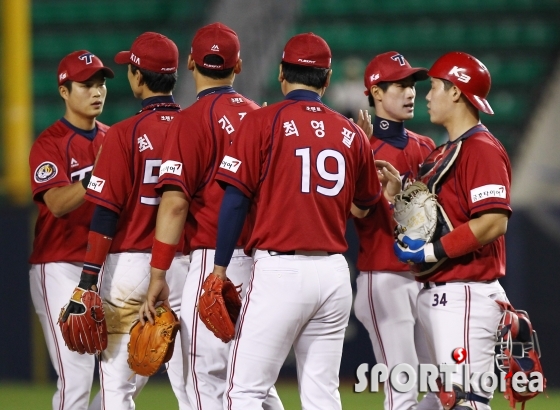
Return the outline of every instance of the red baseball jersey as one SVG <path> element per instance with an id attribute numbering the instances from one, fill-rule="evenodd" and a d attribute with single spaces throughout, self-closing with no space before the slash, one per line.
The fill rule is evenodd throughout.
<path id="1" fill-rule="evenodd" d="M 226 149 L 233 141 L 244 117 L 250 112 L 260 108 L 257 104 L 236 92 L 230 87 L 219 87 L 202 92 L 194 104 L 180 112 L 169 129 L 167 143 L 163 156 L 163 164 L 160 170 L 158 188 L 168 185 L 178 186 L 184 193 L 189 201 L 189 209 L 185 229 L 186 237 L 190 249 L 212 249 L 216 247 L 218 217 L 221 203 L 224 192 L 214 178 Z M 251 223 L 247 223 L 237 245 L 244 246 L 247 241 Z"/>
<path id="2" fill-rule="evenodd" d="M 152 248 L 158 208 L 161 199 L 155 189 L 157 182 L 168 128 L 178 113 L 178 109 L 157 109 L 143 111 L 130 118 L 113 125 L 107 134 L 103 148 L 86 193 L 86 200 L 105 207 L 119 214 L 117 229 L 109 253 L 133 251 L 148 251 Z"/>
<path id="3" fill-rule="evenodd" d="M 84 179 L 87 173 L 92 171 L 96 156 L 109 126 L 96 122 L 96 128 L 92 131 L 84 131 L 74 127 L 63 118 L 42 132 L 32 146 L 29 159 L 31 175 L 31 183 L 33 199 L 38 207 L 38 216 L 35 227 L 35 235 L 32 253 L 30 257 L 30 263 L 34 264 L 54 262 L 83 262 L 86 248 L 90 222 L 93 212 L 94 206 L 86 202 L 73 211 L 59 218 L 55 217 L 49 210 L 43 200 L 43 196 L 50 188 L 63 187 Z"/>
<path id="4" fill-rule="evenodd" d="M 448 174 L 438 190 L 438 201 L 444 209 L 454 227 L 466 223 L 481 211 L 496 209 L 504 209 L 511 215 L 510 198 L 511 165 L 507 154 L 502 144 L 489 132 L 483 129 L 464 139 L 458 155 Z M 505 275 L 505 236 L 501 236 L 492 242 L 471 253 L 459 257 L 447 259 L 434 274 L 425 279 L 436 282 L 457 281 L 484 281 L 497 279 Z M 436 148 L 426 159 L 425 164 L 429 165 L 445 158 L 444 151 L 452 149 L 453 141 Z M 426 183 L 432 174 L 428 173 L 420 179 Z"/>
<path id="5" fill-rule="evenodd" d="M 360 243 L 357 264 L 358 271 L 376 271 L 395 272 L 410 271 L 409 265 L 399 261 L 393 251 L 395 222 L 392 209 L 387 201 L 382 199 L 374 211 L 364 218 L 354 220 Z M 424 160 L 435 148 L 435 143 L 428 137 L 406 130 L 408 141 L 405 147 L 401 149 L 373 136 L 370 141 L 375 158 L 388 161 L 400 172 L 404 187 L 416 180 L 420 167 Z"/>
<path id="6" fill-rule="evenodd" d="M 361 207 L 372 207 L 381 197 L 381 189 L 368 139 L 360 128 L 343 116 L 322 104 L 319 99 L 310 99 L 311 92 L 297 91 L 288 94 L 287 99 L 249 114 L 242 123 L 238 136 L 223 159 L 217 176 L 218 180 L 236 187 L 252 200 L 256 208 L 255 224 L 246 251 L 254 248 L 280 251 L 301 250 L 316 250 L 340 253 L 348 249 L 344 234 L 352 202 Z"/>

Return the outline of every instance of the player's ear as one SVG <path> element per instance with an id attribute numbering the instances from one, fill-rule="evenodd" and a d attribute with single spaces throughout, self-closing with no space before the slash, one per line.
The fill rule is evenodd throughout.
<path id="1" fill-rule="evenodd" d="M 235 66 L 233 71 L 235 74 L 239 74 L 242 70 L 242 59 L 240 58 L 237 62 Z"/>
<path id="2" fill-rule="evenodd" d="M 62 99 L 66 100 L 69 98 L 70 94 L 70 92 L 68 88 L 64 85 L 60 85 L 59 88 L 59 93 Z"/>
<path id="3" fill-rule="evenodd" d="M 330 84 L 330 80 L 332 75 L 332 70 L 331 68 L 328 72 L 326 80 L 324 85 L 323 88 L 327 88 Z"/>
<path id="4" fill-rule="evenodd" d="M 450 90 L 452 101 L 455 102 L 459 101 L 460 97 L 461 97 L 462 93 L 456 85 L 452 86 Z"/>
<path id="5" fill-rule="evenodd" d="M 282 64 L 280 64 L 279 67 L 279 73 L 278 80 L 279 82 L 283 82 L 284 80 L 284 76 L 282 68 Z"/>
<path id="6" fill-rule="evenodd" d="M 381 101 L 382 99 L 383 94 L 383 90 L 379 87 L 376 85 L 372 85 L 370 89 L 370 92 L 374 100 Z"/>
<path id="7" fill-rule="evenodd" d="M 191 54 L 189 54 L 187 63 L 187 67 L 189 71 L 194 71 L 195 67 L 195 63 L 193 59 Z"/>

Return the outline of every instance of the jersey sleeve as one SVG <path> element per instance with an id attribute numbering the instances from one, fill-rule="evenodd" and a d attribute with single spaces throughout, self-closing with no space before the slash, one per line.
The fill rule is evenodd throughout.
<path id="1" fill-rule="evenodd" d="M 204 131 L 204 120 L 196 117 L 195 111 L 189 110 L 181 113 L 171 124 L 168 129 L 159 177 L 156 189 L 161 195 L 163 185 L 172 185 L 180 188 L 190 202 L 203 181 L 205 173 L 205 164 L 208 164 L 208 157 L 212 152 L 212 143 Z"/>
<path id="2" fill-rule="evenodd" d="M 362 160 L 362 165 L 358 177 L 356 185 L 356 189 L 353 201 L 358 207 L 370 207 L 376 204 L 380 199 L 382 191 L 380 182 L 378 178 L 373 154 L 370 143 L 365 135 L 361 131 L 360 135 L 362 142 L 360 147 Z"/>
<path id="3" fill-rule="evenodd" d="M 268 139 L 263 139 L 260 133 L 262 120 L 261 119 L 260 110 L 248 113 L 242 122 L 235 139 L 222 160 L 215 179 L 223 185 L 228 184 L 236 187 L 247 197 L 252 198 L 259 184 L 261 177 L 261 170 L 263 163 L 270 159 L 270 150 L 267 143 Z"/>
<path id="4" fill-rule="evenodd" d="M 85 198 L 94 203 L 105 207 L 119 214 L 122 210 L 130 194 L 132 187 L 132 177 L 133 173 L 131 161 L 131 142 L 126 140 L 124 132 L 120 132 L 117 126 L 109 129 L 103 141 L 102 149 L 100 153 L 87 189 Z"/>
<path id="5" fill-rule="evenodd" d="M 63 154 L 62 148 L 57 145 L 57 140 L 53 138 L 40 137 L 33 145 L 30 152 L 29 162 L 31 177 L 31 183 L 33 199 L 38 202 L 42 202 L 42 195 L 48 190 L 54 187 L 60 187 L 72 184 L 68 176 L 68 161 Z"/>
<path id="6" fill-rule="evenodd" d="M 463 157 L 460 162 L 461 166 L 457 175 L 459 182 L 463 184 L 463 190 L 468 197 L 467 202 L 469 207 L 468 212 L 471 217 L 475 214 L 490 209 L 504 209 L 511 212 L 510 200 L 511 172 L 509 160 L 505 151 L 493 138 L 478 138 L 474 136 L 465 141 L 461 153 Z"/>

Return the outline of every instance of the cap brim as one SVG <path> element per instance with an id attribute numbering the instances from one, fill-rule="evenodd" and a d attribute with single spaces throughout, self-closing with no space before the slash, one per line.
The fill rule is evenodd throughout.
<path id="1" fill-rule="evenodd" d="M 428 74 L 428 70 L 424 68 L 405 68 L 397 73 L 392 77 L 383 79 L 378 82 L 385 81 L 399 81 L 407 78 L 411 76 L 413 77 L 414 81 L 423 81 L 429 78 Z"/>
<path id="2" fill-rule="evenodd" d="M 126 64 L 130 63 L 130 51 L 121 51 L 115 55 L 114 60 L 117 64 Z"/>
<path id="3" fill-rule="evenodd" d="M 114 72 L 110 68 L 106 67 L 88 67 L 87 69 L 83 70 L 77 74 L 73 75 L 71 79 L 73 81 L 82 82 L 86 81 L 97 73 L 101 70 L 106 78 L 114 78 Z"/>

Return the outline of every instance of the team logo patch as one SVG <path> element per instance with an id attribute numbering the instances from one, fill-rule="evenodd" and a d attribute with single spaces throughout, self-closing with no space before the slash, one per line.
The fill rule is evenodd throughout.
<path id="1" fill-rule="evenodd" d="M 506 198 L 506 188 L 502 185 L 491 184 L 483 186 L 470 190 L 471 198 L 473 203 L 489 198 Z"/>
<path id="2" fill-rule="evenodd" d="M 236 173 L 240 166 L 242 162 L 241 161 L 229 156 L 225 156 L 222 161 L 220 167 L 221 168 L 231 171 L 231 172 Z"/>
<path id="3" fill-rule="evenodd" d="M 105 184 L 105 180 L 92 175 L 89 183 L 87 187 L 87 188 L 97 192 L 101 193 L 103 189 Z"/>
<path id="4" fill-rule="evenodd" d="M 58 170 L 55 164 L 51 162 L 42 162 L 37 168 L 35 172 L 34 177 L 35 182 L 39 183 L 43 183 L 48 181 L 54 178 L 58 174 Z"/>
<path id="5" fill-rule="evenodd" d="M 175 161 L 169 160 L 167 161 L 166 161 L 161 165 L 159 174 L 160 178 L 163 174 L 172 174 L 180 176 L 182 173 L 182 163 Z"/>

